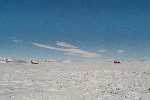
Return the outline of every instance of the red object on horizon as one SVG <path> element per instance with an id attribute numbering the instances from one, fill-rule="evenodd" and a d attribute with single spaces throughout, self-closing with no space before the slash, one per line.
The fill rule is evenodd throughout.
<path id="1" fill-rule="evenodd" d="M 40 63 L 36 63 L 32 61 L 31 61 L 32 64 L 38 64 Z"/>
<path id="2" fill-rule="evenodd" d="M 114 61 L 114 63 L 121 63 L 118 61 Z"/>

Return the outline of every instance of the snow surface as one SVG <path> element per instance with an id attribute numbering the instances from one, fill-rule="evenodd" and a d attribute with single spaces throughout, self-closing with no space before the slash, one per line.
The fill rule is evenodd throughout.
<path id="1" fill-rule="evenodd" d="M 0 63 L 0 100 L 149 100 L 150 96 L 150 62 L 125 62 L 120 64 L 116 64 L 108 62 L 89 62 L 91 63 L 83 62 L 71 62 L 69 63 L 42 63 L 38 65 L 34 65 L 29 63 Z"/>

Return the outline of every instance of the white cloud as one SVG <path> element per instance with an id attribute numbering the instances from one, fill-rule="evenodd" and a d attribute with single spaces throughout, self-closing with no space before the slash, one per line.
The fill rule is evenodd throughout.
<path id="1" fill-rule="evenodd" d="M 79 56 L 77 54 L 73 53 L 62 53 L 65 54 L 70 55 Z"/>
<path id="2" fill-rule="evenodd" d="M 85 51 L 78 49 L 74 49 L 76 48 L 78 48 L 74 46 L 64 42 L 57 42 L 57 46 L 58 45 L 65 47 L 69 47 L 67 48 L 69 49 L 57 48 L 50 46 L 48 46 L 36 43 L 29 43 L 40 47 L 41 47 L 50 49 L 63 51 L 68 52 L 63 54 L 78 56 L 85 57 L 100 57 L 101 55 L 95 53 L 87 52 L 89 51 Z"/>
<path id="3" fill-rule="evenodd" d="M 23 43 L 22 40 L 11 40 L 15 42 Z"/>
<path id="4" fill-rule="evenodd" d="M 56 44 L 59 46 L 71 48 L 78 48 L 65 42 L 59 42 L 59 40 Z"/>
<path id="5" fill-rule="evenodd" d="M 99 52 L 105 52 L 107 50 L 99 50 Z"/>
<path id="6" fill-rule="evenodd" d="M 40 44 L 36 43 L 29 43 L 40 47 L 48 48 L 48 49 L 61 50 L 61 48 L 57 48 L 53 47 Z"/>
<path id="7" fill-rule="evenodd" d="M 118 50 L 117 54 L 120 54 L 124 52 L 126 50 Z"/>
<path id="8" fill-rule="evenodd" d="M 17 38 L 15 37 L 11 37 L 15 39 Z"/>

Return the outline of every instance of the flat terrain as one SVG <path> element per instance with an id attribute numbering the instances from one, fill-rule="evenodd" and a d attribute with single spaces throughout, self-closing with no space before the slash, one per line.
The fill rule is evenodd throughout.
<path id="1" fill-rule="evenodd" d="M 25 64 L 21 63 L 0 63 L 0 100 L 149 100 L 150 96 L 150 62 L 124 62 L 120 64 L 116 64 L 108 62 L 93 62 L 89 63 L 81 62 L 74 62 L 72 63 L 42 63 L 38 65 L 34 65 L 29 63 Z"/>

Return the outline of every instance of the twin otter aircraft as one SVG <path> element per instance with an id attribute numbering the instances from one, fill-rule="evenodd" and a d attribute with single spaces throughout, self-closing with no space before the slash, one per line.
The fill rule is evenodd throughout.
<path id="1" fill-rule="evenodd" d="M 30 62 L 33 64 L 39 64 L 41 63 L 36 63 L 32 61 Z"/>

